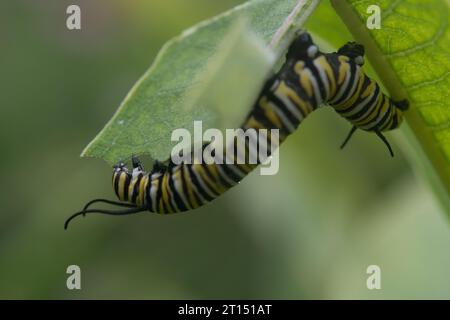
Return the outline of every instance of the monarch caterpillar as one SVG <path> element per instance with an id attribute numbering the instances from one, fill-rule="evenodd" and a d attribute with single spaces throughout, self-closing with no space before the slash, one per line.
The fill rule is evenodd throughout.
<path id="1" fill-rule="evenodd" d="M 353 126 L 341 147 L 343 148 L 357 129 L 373 132 L 384 142 L 393 156 L 392 148 L 381 132 L 397 128 L 402 123 L 402 112 L 408 108 L 408 100 L 395 102 L 381 92 L 379 85 L 363 73 L 361 68 L 364 63 L 364 47 L 354 42 L 348 42 L 336 52 L 328 53 L 321 53 L 308 33 L 303 32 L 291 44 L 286 55 L 286 61 L 278 73 L 267 81 L 253 108 L 248 115 L 241 128 L 245 130 L 250 129 L 279 129 L 279 143 L 283 142 L 299 125 L 307 115 L 324 103 L 329 104 L 339 114 L 351 122 Z M 185 211 L 197 208 L 211 201 L 236 184 L 261 162 L 259 158 L 256 164 L 239 164 L 235 161 L 231 164 L 182 163 L 176 166 L 172 161 L 168 166 L 156 162 L 151 172 L 145 173 L 137 157 L 132 157 L 133 170 L 131 174 L 122 162 L 114 167 L 112 181 L 115 192 L 121 202 L 100 199 L 96 199 L 87 203 L 82 211 L 75 213 L 66 220 L 65 229 L 70 221 L 77 216 L 89 213 L 98 213 L 114 215 L 123 215 L 132 214 L 148 210 L 157 213 L 172 213 Z M 127 208 L 119 211 L 88 209 L 91 205 L 98 202 L 107 203 Z M 232 153 L 232 158 L 236 159 L 238 151 Z M 249 147 L 246 143 L 244 152 L 248 153 Z M 230 147 L 236 151 L 235 144 Z M 272 139 L 268 133 L 267 138 Z"/>

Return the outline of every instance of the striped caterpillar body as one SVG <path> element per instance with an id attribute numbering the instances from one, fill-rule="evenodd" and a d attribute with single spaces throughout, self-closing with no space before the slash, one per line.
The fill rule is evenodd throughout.
<path id="1" fill-rule="evenodd" d="M 364 63 L 364 47 L 351 41 L 334 53 L 321 53 L 307 32 L 303 32 L 291 44 L 286 55 L 286 61 L 278 73 L 267 81 L 254 106 L 241 126 L 242 130 L 253 129 L 278 129 L 280 145 L 310 113 L 323 104 L 327 104 L 334 108 L 336 112 L 352 123 L 352 129 L 341 147 L 345 146 L 356 129 L 374 132 L 386 145 L 393 156 L 392 149 L 381 132 L 397 128 L 402 123 L 402 111 L 408 108 L 408 101 L 395 102 L 383 93 L 377 83 L 364 74 L 361 67 Z M 112 181 L 114 190 L 120 202 L 101 199 L 95 199 L 86 204 L 83 210 L 72 215 L 65 223 L 65 229 L 74 217 L 88 213 L 99 213 L 115 215 L 123 215 L 146 211 L 164 214 L 192 210 L 212 201 L 241 180 L 261 162 L 239 164 L 236 160 L 231 164 L 182 163 L 177 166 L 171 162 L 166 166 L 157 162 L 150 173 L 145 173 L 137 157 L 132 157 L 132 173 L 121 163 L 114 167 Z M 102 202 L 126 207 L 117 211 L 88 209 L 95 202 Z M 239 152 L 231 152 L 231 157 L 235 160 Z M 243 151 L 248 154 L 250 145 L 246 144 Z M 234 143 L 226 149 L 236 150 Z M 267 140 L 271 142 L 271 136 L 267 133 Z"/>

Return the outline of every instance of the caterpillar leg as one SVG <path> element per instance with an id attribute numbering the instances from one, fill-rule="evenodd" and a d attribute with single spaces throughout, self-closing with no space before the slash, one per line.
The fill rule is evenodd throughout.
<path id="1" fill-rule="evenodd" d="M 406 99 L 398 101 L 392 101 L 395 106 L 399 109 L 403 111 L 405 111 L 409 109 L 409 101 Z"/>
<path id="2" fill-rule="evenodd" d="M 144 171 L 141 162 L 138 158 L 133 155 L 132 158 L 132 163 L 133 169 L 137 169 L 139 171 Z"/>
<path id="3" fill-rule="evenodd" d="M 387 147 L 390 153 L 391 157 L 394 157 L 394 154 L 392 149 L 388 141 L 384 135 L 379 131 L 375 131 L 376 135 L 382 140 Z"/>
<path id="4" fill-rule="evenodd" d="M 159 173 L 165 173 L 168 169 L 167 165 L 155 159 L 152 171 L 152 173 L 158 172 Z"/>
<path id="5" fill-rule="evenodd" d="M 365 51 L 364 46 L 355 42 L 348 42 L 340 48 L 338 50 L 338 54 L 346 56 L 354 60 L 356 64 L 360 65 L 361 67 L 364 63 L 364 53 Z"/>
<path id="6" fill-rule="evenodd" d="M 382 140 L 387 147 L 391 156 L 394 157 L 394 154 L 392 148 L 389 143 L 385 136 L 379 131 L 374 131 L 377 136 Z M 349 141 L 353 135 L 357 128 L 356 126 L 353 126 L 350 131 L 346 138 L 340 147 L 340 149 L 343 149 Z"/>
<path id="7" fill-rule="evenodd" d="M 354 133 L 357 129 L 357 127 L 355 126 L 353 126 L 350 131 L 346 138 L 340 147 L 340 149 L 343 149 L 348 142 L 351 138 Z"/>

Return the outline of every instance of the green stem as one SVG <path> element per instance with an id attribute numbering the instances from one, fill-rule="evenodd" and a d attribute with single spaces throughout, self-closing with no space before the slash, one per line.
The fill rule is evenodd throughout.
<path id="1" fill-rule="evenodd" d="M 371 63 L 377 74 L 394 99 L 399 100 L 408 97 L 408 93 L 397 76 L 389 60 L 381 50 L 371 35 L 355 9 L 346 0 L 331 0 L 332 5 L 356 40 L 366 46 L 366 53 Z M 450 166 L 442 151 L 436 143 L 434 138 L 432 129 L 424 123 L 424 120 L 412 102 L 411 108 L 405 113 L 406 120 L 413 133 L 414 138 L 413 145 L 420 144 L 421 148 L 418 157 L 425 160 L 425 167 L 429 167 L 429 177 L 436 192 L 443 202 L 445 207 L 449 207 L 450 181 Z"/>

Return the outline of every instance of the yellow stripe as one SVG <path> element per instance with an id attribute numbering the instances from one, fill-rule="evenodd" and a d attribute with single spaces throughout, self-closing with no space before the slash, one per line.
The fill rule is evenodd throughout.
<path id="1" fill-rule="evenodd" d="M 166 206 L 169 213 L 173 213 L 170 202 L 170 196 L 168 190 L 168 174 L 164 174 L 163 177 L 161 185 L 162 189 L 162 198 Z"/>
<path id="2" fill-rule="evenodd" d="M 156 212 L 160 214 L 164 213 L 162 209 L 161 211 L 160 204 L 160 200 L 162 199 L 157 197 L 157 192 L 159 185 L 159 176 L 158 178 L 152 179 L 150 183 L 152 183 L 151 189 L 154 190 L 155 196 L 154 202 L 154 206 L 156 210 Z M 153 207 L 153 202 L 152 205 Z"/>
<path id="3" fill-rule="evenodd" d="M 350 65 L 347 63 L 349 59 L 345 56 L 339 56 L 338 59 L 340 63 L 339 70 L 338 80 L 338 84 L 340 85 L 344 82 L 346 74 L 348 73 L 350 69 Z"/>
<path id="4" fill-rule="evenodd" d="M 365 91 L 361 94 L 361 98 L 365 98 L 371 95 L 375 90 L 376 86 L 374 81 L 371 81 L 369 85 L 366 87 Z"/>
<path id="5" fill-rule="evenodd" d="M 186 166 L 185 167 L 184 165 L 182 174 L 184 175 L 186 182 L 186 186 L 188 194 L 188 198 L 191 203 L 193 208 L 195 208 L 199 207 L 199 205 L 194 195 L 194 192 L 191 185 L 192 181 L 189 181 L 189 175 L 187 171 L 188 170 Z"/>
<path id="6" fill-rule="evenodd" d="M 130 202 L 132 202 L 133 192 L 134 191 L 134 187 L 137 181 L 137 176 L 136 178 L 132 178 L 129 185 L 128 190 L 128 199 L 126 199 Z"/>
<path id="7" fill-rule="evenodd" d="M 282 124 L 280 120 L 273 110 L 269 105 L 268 100 L 266 96 L 263 96 L 259 101 L 259 103 L 264 112 L 265 115 L 269 121 L 271 121 L 276 127 L 281 128 L 282 126 Z"/>
<path id="8" fill-rule="evenodd" d="M 403 112 L 400 110 L 396 108 L 395 107 L 395 112 L 397 115 L 397 119 L 398 121 L 396 129 L 397 128 L 398 128 L 402 122 L 403 120 Z"/>
<path id="9" fill-rule="evenodd" d="M 186 195 L 184 192 L 183 188 L 183 184 L 182 182 L 180 166 L 178 166 L 174 169 L 173 173 L 174 179 L 174 183 L 176 186 L 176 182 L 177 183 L 181 185 L 181 189 L 179 192 L 179 194 L 183 193 L 181 194 L 184 195 L 179 197 L 181 198 L 183 203 L 185 202 L 185 198 L 186 200 L 186 201 L 185 205 L 189 208 L 187 209 L 193 209 L 191 205 L 187 199 L 186 199 Z"/>
<path id="10" fill-rule="evenodd" d="M 378 99 L 376 104 L 369 113 L 368 115 L 359 121 L 357 121 L 354 123 L 358 126 L 363 126 L 367 125 L 372 122 L 378 113 L 378 111 L 381 107 L 381 104 L 383 100 L 381 94 Z"/>
<path id="11" fill-rule="evenodd" d="M 123 172 L 120 173 L 119 182 L 119 199 L 122 201 L 126 201 L 126 199 L 124 199 L 124 197 L 125 183 L 127 174 Z"/>
<path id="12" fill-rule="evenodd" d="M 382 129 L 384 131 L 389 128 L 390 128 L 393 123 L 393 112 L 392 107 L 389 111 L 389 119 L 387 123 Z"/>
<path id="13" fill-rule="evenodd" d="M 313 96 L 313 89 L 310 80 L 306 74 L 304 73 L 303 72 L 304 65 L 305 65 L 303 61 L 299 61 L 295 64 L 294 69 L 294 71 L 298 74 L 300 81 L 301 86 L 304 88 L 310 98 L 311 97 Z"/>
<path id="14" fill-rule="evenodd" d="M 366 76 L 360 71 L 357 76 L 359 81 L 357 88 L 353 95 L 346 101 L 343 102 L 343 103 L 335 105 L 333 107 L 338 110 L 345 109 L 355 104 L 356 100 L 360 97 L 360 92 Z"/>
<path id="15" fill-rule="evenodd" d="M 143 176 L 140 182 L 138 193 L 137 202 L 140 205 L 138 206 L 142 206 L 144 205 L 145 195 L 145 191 L 147 187 L 149 179 L 148 175 L 144 175 L 146 176 Z"/>
<path id="16" fill-rule="evenodd" d="M 219 186 L 220 190 L 221 193 L 226 192 L 224 191 L 228 190 L 228 187 L 222 184 L 221 181 L 219 172 L 216 164 L 210 164 L 212 165 L 207 165 L 205 169 L 213 175 L 217 186 Z"/>
<path id="17" fill-rule="evenodd" d="M 251 116 L 248 120 L 245 125 L 246 128 L 261 129 L 265 127 L 253 117 L 255 116 Z"/>
<path id="18" fill-rule="evenodd" d="M 193 170 L 198 170 L 195 172 L 198 172 L 209 188 L 212 188 L 215 193 L 220 194 L 224 192 L 222 191 L 221 191 L 218 185 L 213 181 L 210 178 L 206 173 L 205 170 L 202 165 L 198 164 L 194 164 L 195 168 L 194 166 Z"/>
<path id="19" fill-rule="evenodd" d="M 286 96 L 292 100 L 296 105 L 298 107 L 302 110 L 305 115 L 305 116 L 309 113 L 313 111 L 312 107 L 309 102 L 305 102 L 298 94 L 283 81 L 282 81 L 279 86 L 277 90 L 279 89 L 281 94 L 285 95 Z"/>
<path id="20" fill-rule="evenodd" d="M 336 93 L 336 83 L 333 70 L 332 69 L 330 65 L 326 59 L 325 56 L 321 56 L 317 59 L 316 60 L 325 72 L 327 75 L 329 82 L 331 86 L 330 91 L 330 97 L 333 97 Z"/>
<path id="21" fill-rule="evenodd" d="M 207 164 L 205 170 L 209 170 L 207 171 L 210 172 L 214 177 L 216 181 L 219 181 L 220 177 L 219 176 L 218 170 L 216 166 L 216 164 Z"/>

